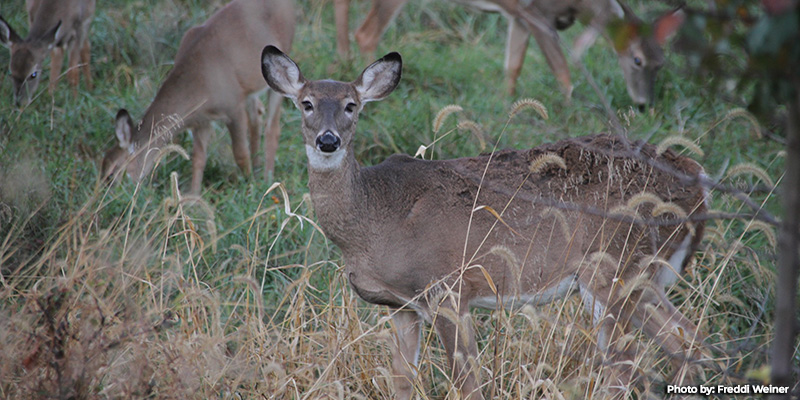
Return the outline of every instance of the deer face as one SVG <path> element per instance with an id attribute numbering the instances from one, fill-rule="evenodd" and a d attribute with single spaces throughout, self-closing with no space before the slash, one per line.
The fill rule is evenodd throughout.
<path id="1" fill-rule="evenodd" d="M 262 53 L 262 72 L 269 86 L 277 92 L 292 99 L 297 107 L 303 112 L 302 128 L 310 169 L 317 171 L 326 171 L 339 168 L 348 152 L 352 151 L 352 141 L 359 113 L 365 103 L 382 99 L 392 92 L 400 81 L 402 62 L 399 53 L 391 53 L 367 67 L 355 81 L 347 83 L 329 80 L 313 81 L 306 80 L 295 63 L 287 56 L 272 45 L 266 47 Z"/>
<path id="2" fill-rule="evenodd" d="M 42 65 L 47 56 L 55 45 L 61 24 L 60 22 L 39 37 L 23 39 L 8 25 L 6 21 L 0 18 L 0 42 L 11 50 L 9 69 L 12 80 L 15 106 L 28 105 L 39 84 L 42 73 Z"/>

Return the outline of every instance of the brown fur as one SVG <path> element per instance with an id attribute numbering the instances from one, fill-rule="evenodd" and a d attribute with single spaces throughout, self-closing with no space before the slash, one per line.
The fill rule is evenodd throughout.
<path id="1" fill-rule="evenodd" d="M 258 68 L 258 51 L 266 44 L 274 44 L 287 48 L 291 47 L 295 26 L 294 8 L 291 0 L 234 0 L 210 17 L 206 22 L 187 31 L 182 40 L 172 69 L 139 124 L 135 124 L 125 112 L 117 115 L 117 135 L 122 142 L 108 151 L 103 162 L 103 176 L 111 177 L 124 167 L 130 177 L 137 181 L 150 172 L 156 157 L 157 149 L 172 141 L 174 136 L 184 129 L 191 129 L 193 134 L 192 175 L 191 191 L 199 194 L 213 120 L 220 120 L 226 123 L 231 137 L 235 161 L 246 177 L 251 174 L 251 161 L 257 164 L 260 135 L 260 114 L 263 108 L 257 95 L 266 88 Z M 264 148 L 265 154 L 264 169 L 265 175 L 273 170 L 279 134 L 280 96 L 270 96 Z M 129 131 L 127 137 L 123 139 L 125 129 Z"/>
<path id="2" fill-rule="evenodd" d="M 317 218 L 326 235 L 343 251 L 346 275 L 357 294 L 366 301 L 391 307 L 397 330 L 393 368 L 398 399 L 409 399 L 412 392 L 414 352 L 419 346 L 419 325 L 422 319 L 433 322 L 453 367 L 454 382 L 466 398 L 481 399 L 477 364 L 477 348 L 467 314 L 471 305 L 516 305 L 545 303 L 579 291 L 598 328 L 598 346 L 617 362 L 616 339 L 632 325 L 639 326 L 682 365 L 686 358 L 699 357 L 697 350 L 684 351 L 684 344 L 702 339 L 695 326 L 676 310 L 663 293 L 664 258 L 679 275 L 702 236 L 703 222 L 691 218 L 705 212 L 705 191 L 698 181 L 703 169 L 694 161 L 669 151 L 657 156 L 654 146 L 607 134 L 568 139 L 526 150 L 508 150 L 475 157 L 429 162 L 397 154 L 377 166 L 362 168 L 355 159 L 352 139 L 362 103 L 382 99 L 394 89 L 400 76 L 400 58 L 395 52 L 370 65 L 355 82 L 306 81 L 293 61 L 269 45 L 263 52 L 263 72 L 271 88 L 293 99 L 303 113 L 303 133 L 309 158 L 309 187 Z M 652 193 L 660 203 L 672 203 L 679 211 L 653 216 L 654 204 L 627 205 L 639 193 Z M 621 362 L 606 382 L 625 389 L 636 376 Z M 546 155 L 563 162 L 564 169 L 557 161 L 543 167 L 536 161 Z M 684 247 L 677 260 L 670 260 L 683 243 Z M 335 136 L 341 142 L 330 146 Z M 531 173 L 531 164 L 541 166 Z"/>

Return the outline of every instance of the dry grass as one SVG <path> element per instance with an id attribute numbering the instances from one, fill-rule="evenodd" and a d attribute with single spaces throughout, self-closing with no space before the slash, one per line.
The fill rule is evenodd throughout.
<path id="1" fill-rule="evenodd" d="M 224 234 L 215 231 L 215 210 L 201 199 L 182 196 L 174 180 L 170 196 L 160 204 L 139 204 L 134 198 L 108 227 L 97 226 L 98 215 L 112 200 L 101 186 L 35 259 L 15 270 L 3 269 L 0 309 L 0 398 L 230 398 L 329 399 L 393 398 L 388 349 L 392 336 L 387 310 L 357 301 L 335 261 L 309 259 L 305 264 L 273 265 L 270 249 L 235 245 L 238 255 L 228 261 L 240 275 L 225 273 L 203 280 L 199 271 Z M 709 342 L 720 349 L 702 368 L 706 381 L 715 384 L 740 384 L 763 364 L 770 339 L 769 317 L 763 313 L 775 275 L 761 261 L 775 256 L 760 249 L 763 241 L 773 242 L 772 233 L 762 222 L 740 231 L 736 220 L 711 221 L 708 238 L 683 282 L 672 289 L 672 298 L 684 314 L 710 336 Z M 604 398 L 609 394 L 602 383 L 606 366 L 595 346 L 596 332 L 578 297 L 573 297 L 544 307 L 474 313 L 481 351 L 478 361 L 485 384 L 484 393 L 494 398 Z M 286 230 L 301 228 L 308 233 L 301 254 L 327 244 L 311 221 L 299 211 L 307 198 L 292 211 L 288 194 L 274 186 L 263 195 L 262 205 L 244 224 L 255 226 L 261 220 L 280 220 L 280 229 L 264 233 L 268 242 L 279 241 Z M 665 383 L 679 381 L 666 356 L 636 332 L 620 340 L 638 347 L 633 367 L 647 378 L 631 395 L 639 398 L 647 393 L 663 393 Z M 417 390 L 420 398 L 456 398 L 449 385 L 449 371 L 434 332 L 426 328 Z M 268 274 L 285 275 L 290 270 L 293 277 L 271 287 L 263 286 Z M 13 239 L 0 246 L 0 260 L 13 249 Z M 761 304 L 754 307 L 731 293 L 744 293 Z M 731 212 L 739 212 L 741 205 L 730 199 Z"/>

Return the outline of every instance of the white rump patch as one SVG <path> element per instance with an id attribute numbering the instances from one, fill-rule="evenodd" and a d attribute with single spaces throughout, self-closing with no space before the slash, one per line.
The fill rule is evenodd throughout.
<path id="1" fill-rule="evenodd" d="M 305 146 L 310 168 L 317 171 L 328 171 L 336 169 L 342 166 L 346 153 L 346 149 L 342 147 L 332 153 L 325 153 L 317 149 L 316 147 L 306 144 Z"/>

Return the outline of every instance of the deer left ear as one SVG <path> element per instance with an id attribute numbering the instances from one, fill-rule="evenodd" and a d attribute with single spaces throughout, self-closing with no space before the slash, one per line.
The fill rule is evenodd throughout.
<path id="1" fill-rule="evenodd" d="M 670 37 L 676 33 L 685 20 L 686 16 L 684 10 L 678 9 L 660 17 L 654 24 L 653 36 L 655 40 L 659 45 L 663 46 Z"/>

